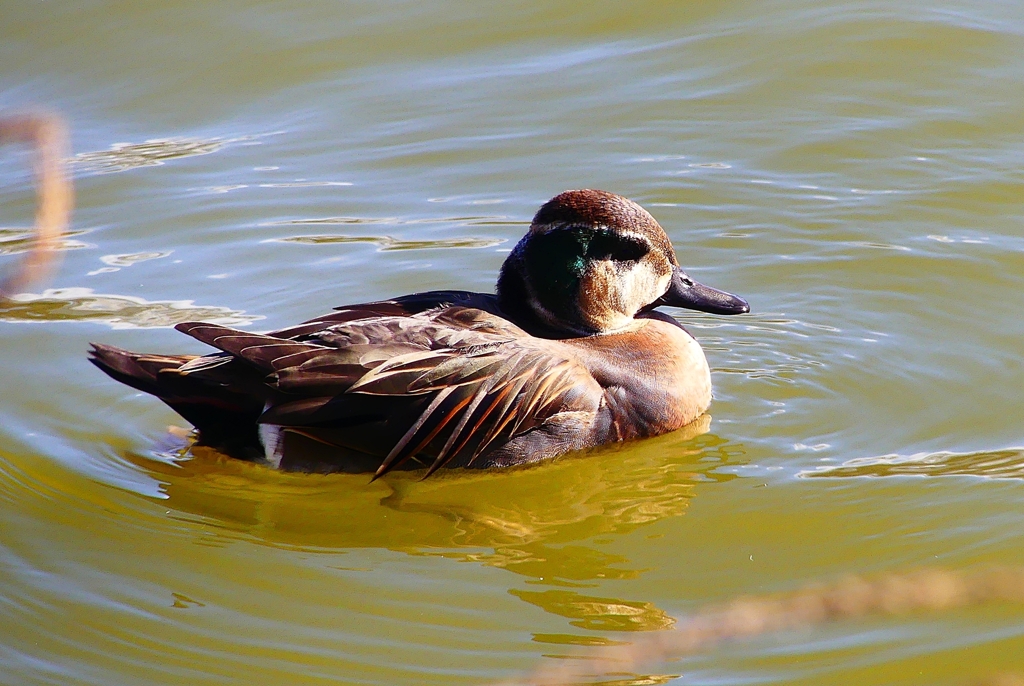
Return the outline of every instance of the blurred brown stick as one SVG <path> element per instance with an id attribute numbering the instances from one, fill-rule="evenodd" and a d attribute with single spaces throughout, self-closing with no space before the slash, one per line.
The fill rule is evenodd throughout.
<path id="1" fill-rule="evenodd" d="M 43 279 L 51 273 L 55 264 L 61 237 L 67 228 L 73 204 L 73 188 L 65 167 L 68 149 L 67 129 L 62 119 L 53 114 L 37 113 L 0 118 L 0 143 L 15 142 L 32 143 L 36 149 L 35 164 L 36 184 L 38 203 L 35 219 L 33 246 L 16 266 L 14 272 L 0 282 L 0 301 L 24 290 L 32 282 Z"/>
<path id="2" fill-rule="evenodd" d="M 546 686 L 586 683 L 604 672 L 635 673 L 668 660 L 704 651 L 724 642 L 770 633 L 811 627 L 834 621 L 874 615 L 888 616 L 927 610 L 946 610 L 991 602 L 1024 603 L 1024 568 L 996 568 L 971 572 L 960 572 L 938 569 L 925 569 L 903 573 L 891 573 L 872 578 L 853 576 L 829 585 L 814 585 L 788 594 L 742 597 L 723 605 L 704 610 L 683 621 L 673 630 L 649 634 L 633 644 L 603 648 L 577 660 L 569 660 L 539 668 L 525 679 L 503 682 L 505 686 L 521 685 Z"/>

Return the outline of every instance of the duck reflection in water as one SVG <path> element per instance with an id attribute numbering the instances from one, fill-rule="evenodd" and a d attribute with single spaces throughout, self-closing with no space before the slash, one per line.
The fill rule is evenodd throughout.
<path id="1" fill-rule="evenodd" d="M 490 468 L 526 464 L 609 443 L 664 434 L 694 422 L 711 404 L 709 367 L 698 342 L 673 319 L 655 308 L 673 305 L 726 316 L 750 311 L 745 300 L 692 281 L 680 267 L 670 241 L 658 222 L 638 204 L 620 196 L 592 189 L 562 192 L 539 209 L 528 232 L 502 265 L 495 295 L 458 291 L 435 291 L 345 307 L 295 327 L 260 335 L 205 323 L 182 323 L 175 328 L 220 350 L 203 357 L 140 354 L 95 344 L 91 361 L 115 379 L 160 398 L 196 427 L 200 442 L 234 455 L 260 459 L 289 471 L 374 471 L 377 477 L 398 466 L 427 466 L 426 476 L 442 466 Z"/>
<path id="2" fill-rule="evenodd" d="M 670 615 L 647 598 L 615 597 L 605 582 L 638 578 L 644 572 L 619 542 L 635 531 L 684 515 L 701 487 L 738 478 L 726 470 L 746 462 L 745 448 L 708 432 L 710 417 L 705 414 L 682 430 L 645 441 L 608 446 L 564 458 L 541 469 L 446 471 L 425 482 L 412 472 L 396 472 L 369 484 L 363 475 L 313 476 L 275 471 L 228 457 L 212 449 L 181 446 L 162 461 L 131 452 L 123 456 L 160 482 L 161 503 L 178 517 L 216 525 L 202 527 L 196 544 L 222 546 L 242 538 L 267 548 L 297 550 L 320 559 L 319 565 L 353 566 L 345 552 L 370 549 L 401 551 L 417 557 L 433 556 L 503 569 L 523 580 L 510 585 L 509 594 L 566 620 L 570 626 L 590 631 L 607 632 L 660 630 L 673 623 Z M 559 643 L 605 639 L 599 635 L 538 635 L 537 641 Z M 344 573 L 362 574 L 358 566 Z"/>

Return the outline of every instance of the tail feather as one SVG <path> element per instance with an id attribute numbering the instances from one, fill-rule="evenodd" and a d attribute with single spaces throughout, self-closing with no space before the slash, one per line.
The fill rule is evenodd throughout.
<path id="1" fill-rule="evenodd" d="M 160 397 L 164 395 L 158 382 L 159 372 L 164 369 L 176 369 L 196 356 L 165 356 L 141 354 L 102 344 L 93 343 L 89 361 L 113 378 L 138 390 Z"/>
<path id="2" fill-rule="evenodd" d="M 199 374 L 181 374 L 178 369 L 196 357 L 184 355 L 171 356 L 137 353 L 102 344 L 92 344 L 90 362 L 114 379 L 140 391 L 156 396 L 193 425 L 199 432 L 200 441 L 241 457 L 253 458 L 263 456 L 256 423 L 264 407 L 265 399 L 253 391 L 261 384 L 244 384 L 226 385 L 216 380 L 206 380 Z"/>

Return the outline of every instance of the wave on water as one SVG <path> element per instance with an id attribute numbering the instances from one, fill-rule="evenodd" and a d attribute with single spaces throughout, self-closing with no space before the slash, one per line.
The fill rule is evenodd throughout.
<path id="1" fill-rule="evenodd" d="M 6 227 L 0 229 L 0 256 L 9 255 L 14 255 L 27 252 L 36 244 L 38 240 L 35 229 L 30 227 L 26 228 Z M 88 233 L 83 229 L 65 231 L 53 249 L 59 251 L 63 251 L 95 247 L 90 244 L 73 238 Z"/>
<path id="2" fill-rule="evenodd" d="M 1002 450 L 960 453 L 946 451 L 908 455 L 890 455 L 851 459 L 837 466 L 826 466 L 800 472 L 797 476 L 812 478 L 914 476 L 971 476 L 992 479 L 1024 479 L 1024 448 L 1008 448 Z"/>
<path id="3" fill-rule="evenodd" d="M 88 288 L 73 287 L 46 290 L 39 294 L 17 294 L 0 306 L 0 321 L 28 323 L 62 321 L 84 321 L 105 323 L 116 329 L 170 327 L 182 322 L 199 320 L 230 326 L 237 326 L 264 318 L 224 307 L 195 305 L 191 300 L 148 301 L 138 297 L 113 294 L 99 294 Z"/>
<path id="4" fill-rule="evenodd" d="M 302 235 L 271 239 L 270 242 L 279 242 L 315 245 L 322 244 L 359 243 L 371 243 L 376 244 L 381 252 L 385 251 L 452 248 L 482 248 L 493 247 L 504 243 L 506 239 L 493 239 L 473 237 L 427 240 L 401 240 L 388 235 L 374 236 L 319 235 Z"/>
<path id="5" fill-rule="evenodd" d="M 192 137 L 172 137 L 148 139 L 140 143 L 122 142 L 113 143 L 108 150 L 88 151 L 76 154 L 69 161 L 75 171 L 98 173 L 117 173 L 145 167 L 162 165 L 171 160 L 214 153 L 229 145 L 238 143 L 257 146 L 260 138 L 280 132 L 273 132 L 267 134 L 242 136 L 231 138 L 214 137 L 205 139 Z"/>
<path id="6" fill-rule="evenodd" d="M 475 249 L 495 247 L 507 242 L 507 238 L 496 238 L 476 236 L 466 236 L 438 239 L 422 238 L 414 240 L 401 239 L 388 235 L 365 235 L 322 234 L 318 235 L 296 235 L 271 238 L 262 242 L 295 243 L 309 245 L 359 243 L 370 243 L 378 245 L 378 252 L 454 248 L 466 248 Z M 359 217 L 336 216 L 332 217 L 308 218 L 266 223 L 267 226 L 284 226 L 367 225 L 401 225 L 448 224 L 458 226 L 498 226 L 527 224 L 519 221 L 512 221 L 503 216 L 466 216 L 408 219 L 396 217 Z"/>
<path id="7" fill-rule="evenodd" d="M 83 152 L 76 155 L 70 160 L 74 166 L 95 173 L 115 173 L 142 167 L 163 165 L 167 160 L 209 154 L 217 151 L 223 147 L 224 141 L 219 139 L 205 140 L 182 138 L 158 138 L 147 140 L 141 143 L 115 143 L 107 150 Z"/>

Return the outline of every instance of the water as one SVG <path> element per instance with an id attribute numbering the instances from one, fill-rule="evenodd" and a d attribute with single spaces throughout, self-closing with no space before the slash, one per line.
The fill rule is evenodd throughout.
<path id="1" fill-rule="evenodd" d="M 484 684 L 589 648 L 660 630 L 704 603 L 862 572 L 1020 562 L 1024 399 L 1024 171 L 1024 6 L 1009 2 L 529 3 L 115 3 L 4 3 L 0 9 L 0 108 L 6 113 L 39 104 L 62 111 L 72 126 L 78 204 L 59 275 L 0 312 L 0 604 L 0 660 L 4 684 Z M 178 321 L 204 318 L 262 330 L 285 326 L 339 305 L 434 288 L 491 289 L 500 263 L 544 199 L 573 187 L 598 187 L 634 198 L 660 219 L 693 277 L 748 298 L 754 313 L 737 319 L 678 313 L 707 350 L 716 390 L 709 433 L 671 435 L 512 473 L 367 477 L 280 474 L 201 450 L 185 453 L 165 428 L 181 421 L 161 404 L 110 381 L 84 361 L 89 340 L 138 350 L 201 352 L 202 346 L 167 328 Z M 596 669 L 593 680 L 620 683 L 962 684 L 1004 670 L 1024 670 L 1024 622 L 1018 610 L 996 607 L 855 622 L 765 637 L 632 676 Z M 28 155 L 11 145 L 0 152 L 0 270 L 17 261 L 34 203 Z"/>

